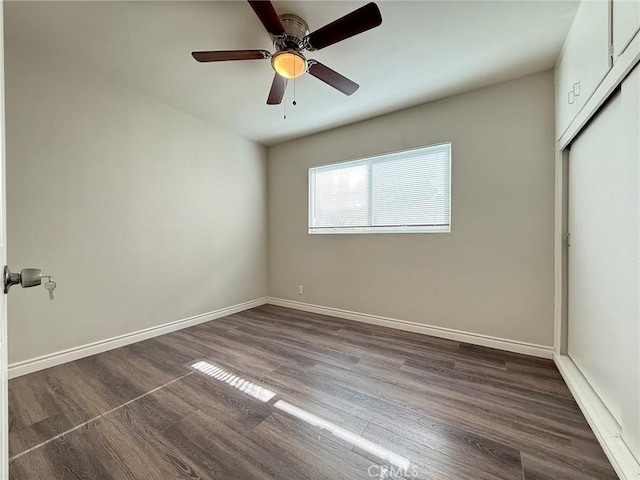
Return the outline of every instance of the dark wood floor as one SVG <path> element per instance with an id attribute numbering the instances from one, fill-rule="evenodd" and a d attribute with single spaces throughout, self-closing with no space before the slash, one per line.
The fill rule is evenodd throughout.
<path id="1" fill-rule="evenodd" d="M 434 480 L 495 479 L 532 480 L 580 480 L 617 478 L 552 361 L 544 360 L 272 306 L 265 306 L 9 381 L 11 479 L 146 479 L 153 480 L 186 479 L 328 479 L 413 478 Z"/>

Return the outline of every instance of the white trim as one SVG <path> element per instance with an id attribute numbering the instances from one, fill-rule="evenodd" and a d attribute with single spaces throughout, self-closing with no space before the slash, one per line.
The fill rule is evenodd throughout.
<path id="1" fill-rule="evenodd" d="M 8 430 L 9 421 L 8 410 L 8 376 L 7 367 L 8 359 L 7 354 L 8 350 L 7 321 L 7 300 L 6 294 L 0 303 L 0 477 L 4 480 L 9 479 L 8 462 L 9 451 Z M 5 110 L 6 102 L 5 97 L 4 46 L 4 32 L 3 28 L 4 10 L 4 2 L 0 0 L 0 269 L 7 262 L 6 239 L 7 241 L 6 200 L 6 132 Z"/>
<path id="2" fill-rule="evenodd" d="M 640 479 L 640 466 L 622 439 L 620 427 L 611 414 L 574 363 L 567 355 L 555 355 L 554 360 L 561 374 L 602 448 L 617 474 L 621 479 L 636 480 Z"/>
<path id="3" fill-rule="evenodd" d="M 554 211 L 554 351 L 556 355 L 561 354 L 562 342 L 562 315 L 565 299 L 563 293 L 564 280 L 563 273 L 563 262 L 564 258 L 563 239 L 563 233 L 565 229 L 563 211 L 564 193 L 564 157 L 562 149 L 557 149 L 555 157 L 555 188 Z"/>
<path id="4" fill-rule="evenodd" d="M 352 311 L 294 301 L 279 298 L 269 297 L 267 303 L 278 306 L 327 315 L 350 320 L 371 324 L 442 338 L 513 352 L 549 359 L 553 358 L 553 347 L 534 344 L 496 337 L 435 326 Z"/>
<path id="5" fill-rule="evenodd" d="M 451 229 L 449 224 L 436 226 L 428 225 L 391 226 L 386 226 L 382 227 L 378 226 L 352 227 L 313 227 L 308 228 L 308 234 L 318 234 L 322 235 L 331 234 L 377 234 L 400 233 L 450 233 Z"/>
<path id="6" fill-rule="evenodd" d="M 14 378 L 92 355 L 124 346 L 147 339 L 189 327 L 263 305 L 267 303 L 267 296 L 250 301 L 245 302 L 198 315 L 130 333 L 95 342 L 27 360 L 10 364 L 8 370 L 9 378 Z"/>
<path id="7" fill-rule="evenodd" d="M 620 57 L 625 51 L 640 32 L 640 25 L 638 25 L 635 29 L 634 31 L 624 43 L 623 43 L 619 54 L 618 52 L 617 57 Z"/>

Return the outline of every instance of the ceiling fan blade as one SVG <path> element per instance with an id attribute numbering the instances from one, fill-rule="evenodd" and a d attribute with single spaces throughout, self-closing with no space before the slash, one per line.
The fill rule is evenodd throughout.
<path id="1" fill-rule="evenodd" d="M 276 73 L 269 94 L 267 101 L 267 105 L 277 105 L 281 103 L 284 95 L 287 84 L 287 79 L 283 77 Z"/>
<path id="2" fill-rule="evenodd" d="M 280 19 L 271 2 L 267 0 L 249 0 L 248 2 L 268 32 L 273 35 L 277 36 L 285 33 L 283 26 Z"/>
<path id="3" fill-rule="evenodd" d="M 265 59 L 271 56 L 270 52 L 263 50 L 233 50 L 229 51 L 208 51 L 192 52 L 192 56 L 199 62 L 211 62 L 235 60 L 242 60 Z"/>
<path id="4" fill-rule="evenodd" d="M 378 7 L 375 3 L 370 3 L 340 18 L 313 32 L 304 38 L 310 50 L 318 50 L 346 39 L 378 26 L 382 23 L 382 19 L 380 11 Z"/>
<path id="5" fill-rule="evenodd" d="M 343 93 L 346 95 L 352 95 L 359 87 L 359 85 L 326 66 L 314 60 L 309 60 L 308 72 L 313 76 Z"/>

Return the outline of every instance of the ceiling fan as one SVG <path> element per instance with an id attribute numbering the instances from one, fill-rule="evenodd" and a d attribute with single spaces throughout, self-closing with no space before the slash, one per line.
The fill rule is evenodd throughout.
<path id="1" fill-rule="evenodd" d="M 301 53 L 305 50 L 316 51 L 379 26 L 382 21 L 380 11 L 375 3 L 370 3 L 310 33 L 306 22 L 298 16 L 290 14 L 278 15 L 270 1 L 266 0 L 249 0 L 249 3 L 271 37 L 276 51 L 272 54 L 264 50 L 199 51 L 191 54 L 199 62 L 211 62 L 237 60 L 271 59 L 271 65 L 276 72 L 266 104 L 273 105 L 280 104 L 283 98 L 288 79 L 295 78 L 306 72 L 347 95 L 351 95 L 358 89 L 359 85 L 326 66 L 316 60 L 308 59 Z"/>

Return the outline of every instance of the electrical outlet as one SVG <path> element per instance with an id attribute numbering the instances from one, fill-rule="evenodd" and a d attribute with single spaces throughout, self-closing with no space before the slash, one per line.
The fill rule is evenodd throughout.
<path id="1" fill-rule="evenodd" d="M 298 293 L 299 295 L 303 295 L 304 293 L 304 286 L 302 285 L 298 285 Z"/>

